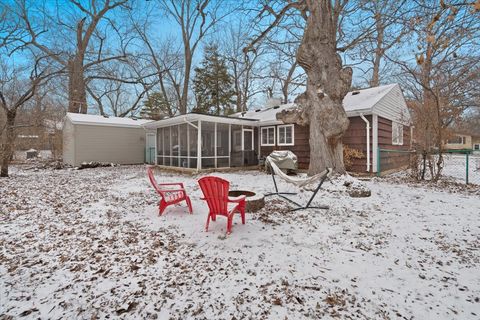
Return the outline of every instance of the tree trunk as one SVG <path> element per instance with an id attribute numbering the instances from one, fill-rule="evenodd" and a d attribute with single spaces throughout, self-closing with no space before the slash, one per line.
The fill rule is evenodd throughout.
<path id="1" fill-rule="evenodd" d="M 376 45 L 373 64 L 373 68 L 372 77 L 370 83 L 370 87 L 376 87 L 380 85 L 380 65 L 383 54 L 384 30 L 381 16 L 380 14 L 376 14 L 375 18 L 376 20 L 376 26 L 377 32 Z"/>
<path id="2" fill-rule="evenodd" d="M 86 114 L 88 109 L 86 97 L 86 86 L 85 82 L 84 73 L 83 59 L 80 57 L 76 57 L 73 59 L 68 61 L 68 68 L 69 82 L 68 86 L 69 102 L 69 106 L 68 111 L 74 113 L 81 113 Z"/>
<path id="3" fill-rule="evenodd" d="M 330 0 L 307 0 L 308 11 L 310 12 L 302 41 L 297 53 L 297 62 L 305 71 L 307 75 L 307 91 L 295 99 L 300 107 L 295 111 L 282 112 L 278 117 L 287 122 L 293 122 L 303 125 L 309 125 L 310 135 L 310 162 L 308 174 L 312 175 L 321 172 L 328 167 L 339 173 L 345 173 L 345 167 L 343 161 L 343 149 L 342 138 L 350 123 L 342 104 L 343 99 L 350 89 L 352 74 L 351 68 L 342 68 L 341 58 L 336 52 L 336 25 Z"/>
<path id="4" fill-rule="evenodd" d="M 185 72 L 183 85 L 182 92 L 179 109 L 180 110 L 180 114 L 186 114 L 187 112 L 188 95 L 190 79 L 191 67 L 192 62 L 192 58 L 190 50 L 185 50 Z"/>
<path id="5" fill-rule="evenodd" d="M 15 135 L 15 127 L 16 110 L 10 110 L 6 112 L 7 119 L 6 126 L 6 138 L 4 146 L 3 144 L 2 157 L 1 162 L 0 177 L 8 177 L 10 159 L 12 158 L 13 153 L 14 149 Z"/>

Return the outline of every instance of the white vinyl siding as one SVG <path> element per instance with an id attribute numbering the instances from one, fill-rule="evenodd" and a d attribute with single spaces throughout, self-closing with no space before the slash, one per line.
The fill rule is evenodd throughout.
<path id="1" fill-rule="evenodd" d="M 277 144 L 280 146 L 293 146 L 294 144 L 294 125 L 292 124 L 290 125 L 279 125 L 277 128 Z"/>
<path id="2" fill-rule="evenodd" d="M 275 140 L 276 136 L 275 131 L 276 131 L 274 126 L 270 126 L 272 127 L 262 127 L 261 130 L 261 146 L 274 146 L 275 144 Z"/>
<path id="3" fill-rule="evenodd" d="M 392 145 L 403 145 L 403 124 L 395 122 L 392 122 Z"/>

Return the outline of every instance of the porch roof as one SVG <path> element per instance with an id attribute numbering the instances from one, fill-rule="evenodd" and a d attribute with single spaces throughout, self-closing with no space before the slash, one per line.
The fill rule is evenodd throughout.
<path id="1" fill-rule="evenodd" d="M 256 126 L 259 124 L 258 119 L 241 118 L 224 116 L 218 116 L 202 114 L 194 113 L 189 113 L 184 115 L 178 115 L 173 117 L 160 120 L 148 123 L 142 126 L 146 129 L 154 129 L 169 126 L 181 124 L 197 121 L 203 121 L 217 123 L 239 125 L 252 126 Z"/>

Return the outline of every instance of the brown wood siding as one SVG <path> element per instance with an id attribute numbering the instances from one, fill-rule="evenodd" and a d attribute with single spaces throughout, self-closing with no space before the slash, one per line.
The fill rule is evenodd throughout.
<path id="1" fill-rule="evenodd" d="M 355 172 L 366 172 L 367 147 L 366 128 L 366 124 L 361 117 L 352 117 L 348 119 L 350 122 L 348 130 L 345 133 L 343 139 L 343 143 L 350 148 L 355 149 L 361 151 L 364 155 L 364 157 L 359 159 L 353 159 L 352 165 L 348 170 Z M 370 123 L 370 144 L 372 145 L 373 136 L 372 135 L 372 116 L 364 116 Z M 373 151 L 371 147 L 370 152 L 371 164 L 372 160 Z"/>
<path id="2" fill-rule="evenodd" d="M 272 151 L 281 150 L 289 150 L 296 154 L 298 158 L 299 169 L 308 169 L 310 159 L 309 136 L 309 127 L 307 126 L 294 125 L 294 146 L 278 146 L 275 140 L 275 146 L 261 146 L 261 151 L 260 156 L 265 157 L 269 155 Z M 277 135 L 278 131 L 277 126 L 274 126 L 276 134 L 276 140 L 278 139 Z M 261 134 L 259 134 L 259 139 L 261 138 Z"/>
<path id="3" fill-rule="evenodd" d="M 349 117 L 350 125 L 343 138 L 343 143 L 353 149 L 361 151 L 365 156 L 360 159 L 354 159 L 350 171 L 362 173 L 366 171 L 366 156 L 367 151 L 366 134 L 366 124 L 361 117 Z M 261 146 L 260 156 L 265 157 L 275 150 L 290 150 L 298 156 L 299 169 L 308 169 L 310 159 L 309 136 L 309 126 L 303 126 L 295 125 L 294 146 Z M 380 149 L 399 150 L 410 150 L 410 127 L 404 125 L 404 142 L 402 146 L 392 145 L 392 121 L 386 119 L 378 116 L 378 143 Z M 389 170 L 408 165 L 409 156 L 401 153 L 391 153 L 381 152 L 381 171 Z M 370 155 L 371 171 L 373 168 L 373 121 L 372 116 L 364 116 L 370 123 Z M 261 138 L 259 130 L 258 139 Z M 275 129 L 277 133 L 277 125 Z"/>
<path id="4" fill-rule="evenodd" d="M 403 126 L 403 145 L 392 145 L 392 121 L 378 116 L 378 145 L 379 149 L 396 150 L 406 151 L 410 150 L 410 126 Z M 409 164 L 409 154 L 402 153 L 388 152 L 380 152 L 380 160 L 381 172 L 385 171 L 400 168 Z"/>

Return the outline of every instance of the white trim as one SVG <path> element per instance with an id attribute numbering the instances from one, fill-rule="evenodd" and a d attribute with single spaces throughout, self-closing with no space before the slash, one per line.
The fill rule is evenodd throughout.
<path id="1" fill-rule="evenodd" d="M 254 149 L 254 130 L 252 129 L 244 129 L 242 125 L 242 151 L 253 151 Z M 250 150 L 245 150 L 244 137 L 245 131 L 247 131 L 251 132 L 252 140 L 251 138 L 251 143 L 252 149 Z"/>
<path id="2" fill-rule="evenodd" d="M 260 127 L 260 146 L 275 146 L 276 138 L 276 127 L 274 126 L 266 126 L 264 127 Z M 268 140 L 268 129 L 273 129 L 273 143 L 268 143 L 268 142 L 264 144 L 263 141 L 263 130 L 266 129 L 267 131 L 267 142 Z"/>
<path id="3" fill-rule="evenodd" d="M 367 143 L 366 150 L 367 156 L 366 167 L 366 171 L 369 172 L 370 170 L 370 163 L 371 165 L 370 158 L 370 122 L 365 118 L 363 114 L 360 115 L 360 116 L 362 120 L 366 123 L 366 145 Z"/>
<path id="4" fill-rule="evenodd" d="M 294 128 L 295 130 L 294 124 L 287 124 L 285 125 L 278 125 L 277 128 L 277 145 L 280 146 L 293 146 L 295 143 L 295 139 Z M 292 129 L 292 142 L 290 143 L 280 143 L 280 128 L 288 128 L 286 127 L 291 127 Z M 286 139 L 286 130 L 285 132 L 285 141 Z"/>
<path id="5" fill-rule="evenodd" d="M 233 117 L 222 117 L 200 114 L 186 114 L 156 121 L 147 123 L 141 126 L 147 129 L 153 129 L 161 127 L 166 127 L 180 124 L 186 122 L 203 121 L 215 123 L 232 124 L 238 125 L 253 126 L 257 126 L 259 122 L 254 119 L 246 120 L 248 119 L 241 119 Z"/>
<path id="6" fill-rule="evenodd" d="M 217 168 L 217 124 L 215 121 L 214 126 L 214 167 Z"/>
<path id="7" fill-rule="evenodd" d="M 372 128 L 373 141 L 372 150 L 372 161 L 373 165 L 372 172 L 377 172 L 377 168 L 378 166 L 377 162 L 378 152 L 378 115 L 374 114 L 372 116 L 373 121 Z"/>
<path id="8" fill-rule="evenodd" d="M 202 132 L 202 128 L 201 124 L 202 124 L 201 120 L 198 121 L 197 144 L 197 170 L 201 170 L 202 168 L 202 137 L 201 139 Z"/>

